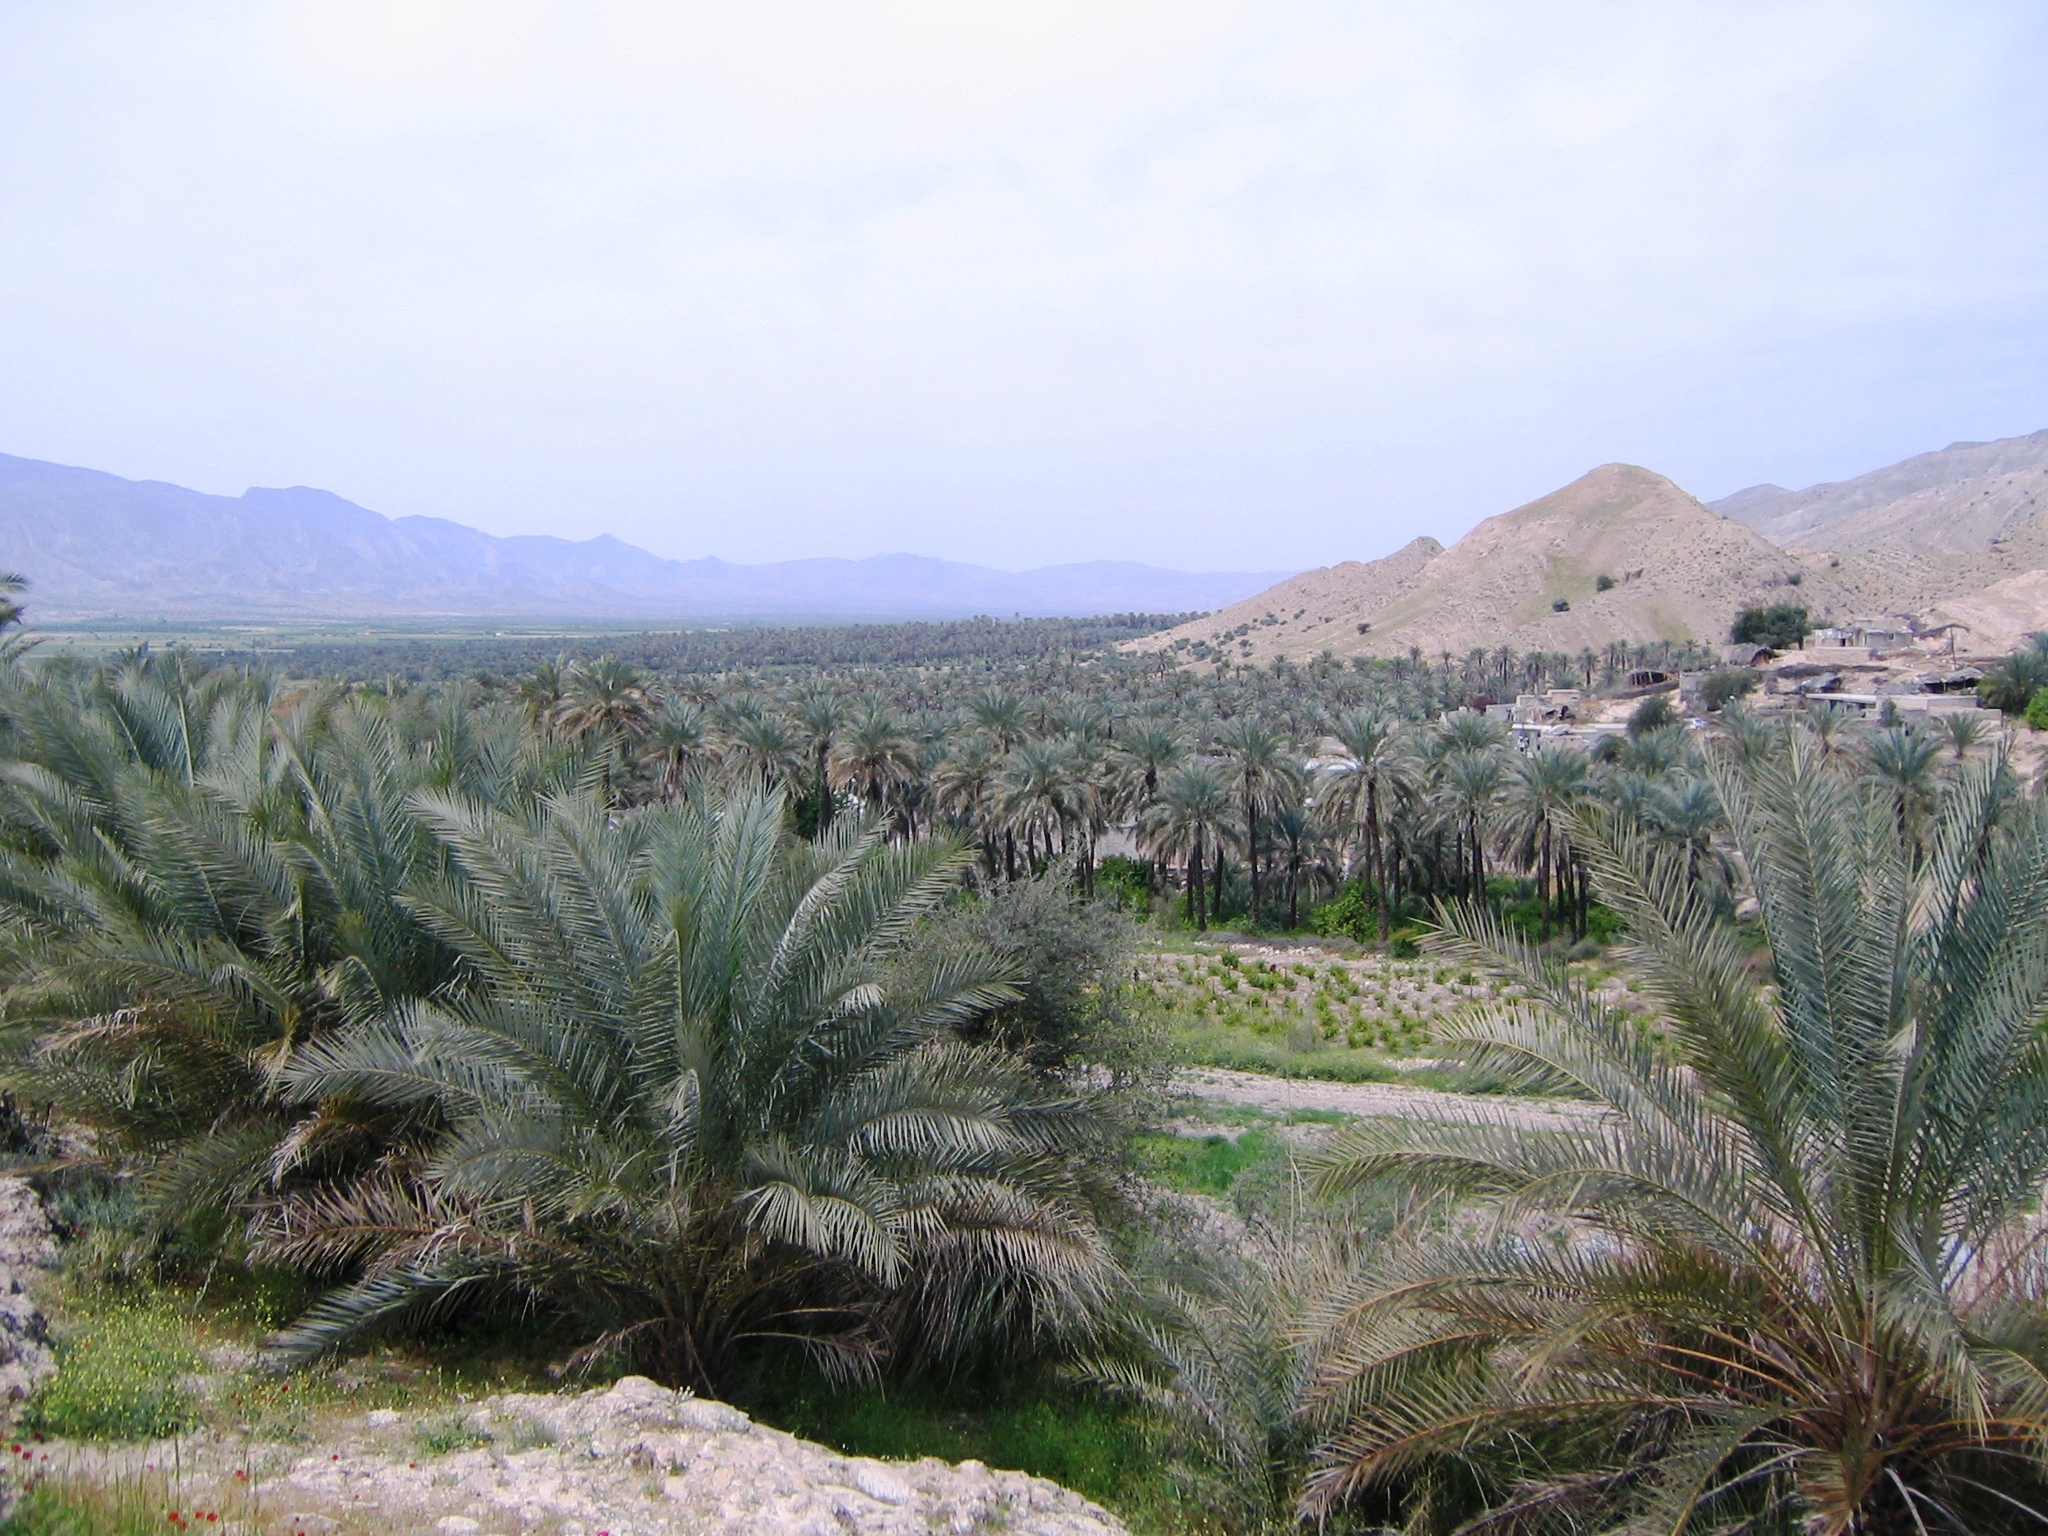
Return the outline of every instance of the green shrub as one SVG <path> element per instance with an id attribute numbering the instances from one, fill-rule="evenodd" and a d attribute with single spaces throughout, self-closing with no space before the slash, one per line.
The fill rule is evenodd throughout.
<path id="1" fill-rule="evenodd" d="M 158 1438 L 183 1431 L 195 1422 L 193 1405 L 179 1378 L 199 1368 L 201 1360 L 187 1321 L 166 1307 L 120 1304 L 94 1308 L 78 1317 L 71 1332 L 57 1341 L 58 1370 L 29 1398 L 22 1419 L 24 1429 L 69 1439 L 134 1440 Z"/>
<path id="2" fill-rule="evenodd" d="M 1112 902 L 1124 911 L 1141 915 L 1149 913 L 1154 892 L 1154 866 L 1147 861 L 1113 855 L 1102 859 L 1096 870 L 1096 888 L 1101 898 Z"/>
<path id="3" fill-rule="evenodd" d="M 1809 628 L 1809 610 L 1803 605 L 1782 603 L 1744 607 L 1739 612 L 1730 632 L 1731 642 L 1762 645 L 1779 650 L 1798 648 Z"/>
<path id="4" fill-rule="evenodd" d="M 1732 702 L 1754 691 L 1761 679 L 1761 673 L 1752 668 L 1743 667 L 1720 668 L 1710 673 L 1701 686 L 1701 700 L 1708 712 L 1718 712 Z"/>
<path id="5" fill-rule="evenodd" d="M 1617 584 L 1616 579 L 1610 574 L 1602 573 L 1596 577 L 1595 585 L 1596 591 L 1605 592 L 1614 588 Z"/>
<path id="6" fill-rule="evenodd" d="M 1312 908 L 1307 917 L 1307 925 L 1312 933 L 1325 937 L 1340 937 L 1366 943 L 1377 936 L 1377 911 L 1363 882 L 1353 881 L 1342 887 L 1334 896 Z"/>
<path id="7" fill-rule="evenodd" d="M 2026 706 L 2023 717 L 2029 728 L 2036 731 L 2048 730 L 2048 685 L 2035 692 Z"/>
<path id="8" fill-rule="evenodd" d="M 1644 697 L 1632 712 L 1627 723 L 1628 735 L 1638 737 L 1672 724 L 1678 719 L 1668 695 L 1659 693 Z"/>
<path id="9" fill-rule="evenodd" d="M 459 1416 L 451 1414 L 420 1424 L 414 1438 L 422 1453 L 437 1456 L 463 1450 L 476 1449 L 492 1442 L 489 1434 L 466 1427 Z"/>

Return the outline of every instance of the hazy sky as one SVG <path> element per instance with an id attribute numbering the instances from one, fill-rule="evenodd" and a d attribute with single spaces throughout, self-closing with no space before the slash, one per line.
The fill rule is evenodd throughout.
<path id="1" fill-rule="evenodd" d="M 1654 466 L 1702 496 L 1849 475 L 1952 440 L 2048 428 L 2048 7 L 2035 4 L 1370 4 L 955 0 L 921 5 L 381 3 L 108 5 L 0 0 L 0 450 L 234 493 L 251 484 L 319 484 L 389 514 L 440 514 L 500 532 L 614 533 L 666 553 L 752 560 L 904 550 L 1016 566 L 1113 556 L 1202 569 L 1277 569 L 1380 554 L 1422 531 L 1446 537 L 1613 458 Z"/>

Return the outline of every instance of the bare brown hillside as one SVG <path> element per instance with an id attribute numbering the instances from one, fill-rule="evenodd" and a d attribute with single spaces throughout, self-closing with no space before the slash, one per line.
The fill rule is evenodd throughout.
<path id="1" fill-rule="evenodd" d="M 1429 555 L 1421 539 L 1387 560 L 1308 573 L 1232 608 L 1135 644 L 1152 650 L 1184 639 L 1237 658 L 1261 663 L 1281 654 L 1302 661 L 1327 649 L 1336 655 L 1465 652 L 1476 646 L 1575 652 L 1611 642 L 1723 638 L 1737 609 L 1747 603 L 1796 599 L 1818 613 L 1851 606 L 1852 594 L 1828 559 L 1783 551 L 1743 523 L 1718 514 L 1659 474 L 1634 466 L 1610 463 L 1535 502 L 1483 522 L 1447 550 Z"/>
<path id="2" fill-rule="evenodd" d="M 2048 430 L 2023 437 L 1957 444 L 1848 480 L 1789 492 L 1773 486 L 1752 487 L 1713 505 L 1787 547 L 1839 556 L 1839 574 L 1863 608 L 1910 612 L 2048 566 Z"/>
<path id="3" fill-rule="evenodd" d="M 1445 551 L 1437 540 L 1423 535 L 1387 557 L 1368 562 L 1349 561 L 1308 571 L 1181 627 L 1153 634 L 1127 644 L 1126 649 L 1141 652 L 1168 648 L 1181 638 L 1219 643 L 1215 637 L 1272 630 L 1353 626 L 1401 594 L 1430 562 Z"/>

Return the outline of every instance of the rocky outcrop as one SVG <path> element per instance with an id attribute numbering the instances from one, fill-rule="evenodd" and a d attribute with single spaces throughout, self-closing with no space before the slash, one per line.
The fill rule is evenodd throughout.
<path id="1" fill-rule="evenodd" d="M 960 1536 L 1001 1531 L 1007 1536 L 1120 1536 L 1124 1528 L 1109 1512 L 1050 1482 L 969 1462 L 889 1463 L 845 1455 L 760 1425 L 732 1406 L 666 1390 L 647 1378 L 625 1377 L 604 1390 L 572 1395 L 515 1394 L 491 1399 L 445 1430 L 479 1442 L 472 1448 L 423 1458 L 418 1418 L 386 1409 L 364 1417 L 359 1435 L 298 1457 L 271 1495 L 292 1500 L 283 1529 L 310 1532 L 375 1512 L 379 1530 L 479 1536 L 537 1528 L 574 1536 L 667 1536 L 671 1533 L 785 1533 L 789 1536 Z"/>
<path id="2" fill-rule="evenodd" d="M 28 1396 L 38 1382 L 55 1370 L 55 1364 L 48 1345 L 46 1322 L 26 1283 L 34 1270 L 54 1262 L 57 1250 L 53 1228 L 40 1198 L 25 1178 L 0 1177 L 0 1402 L 18 1402 Z"/>

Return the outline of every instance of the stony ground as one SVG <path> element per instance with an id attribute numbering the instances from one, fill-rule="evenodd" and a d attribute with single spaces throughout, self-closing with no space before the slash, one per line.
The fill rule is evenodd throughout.
<path id="1" fill-rule="evenodd" d="M 607 1388 L 576 1394 L 508 1394 L 450 1416 L 375 1409 L 311 1446 L 252 1443 L 214 1435 L 121 1450 L 39 1443 L 17 1448 L 40 1476 L 87 1478 L 101 1485 L 148 1489 L 165 1508 L 167 1528 L 237 1528 L 251 1536 L 514 1536 L 678 1536 L 685 1532 L 789 1536 L 1116 1536 L 1125 1529 L 1109 1512 L 1048 1481 L 967 1462 L 890 1463 L 849 1456 L 756 1424 L 730 1405 L 671 1392 L 644 1377 L 624 1377 Z"/>

